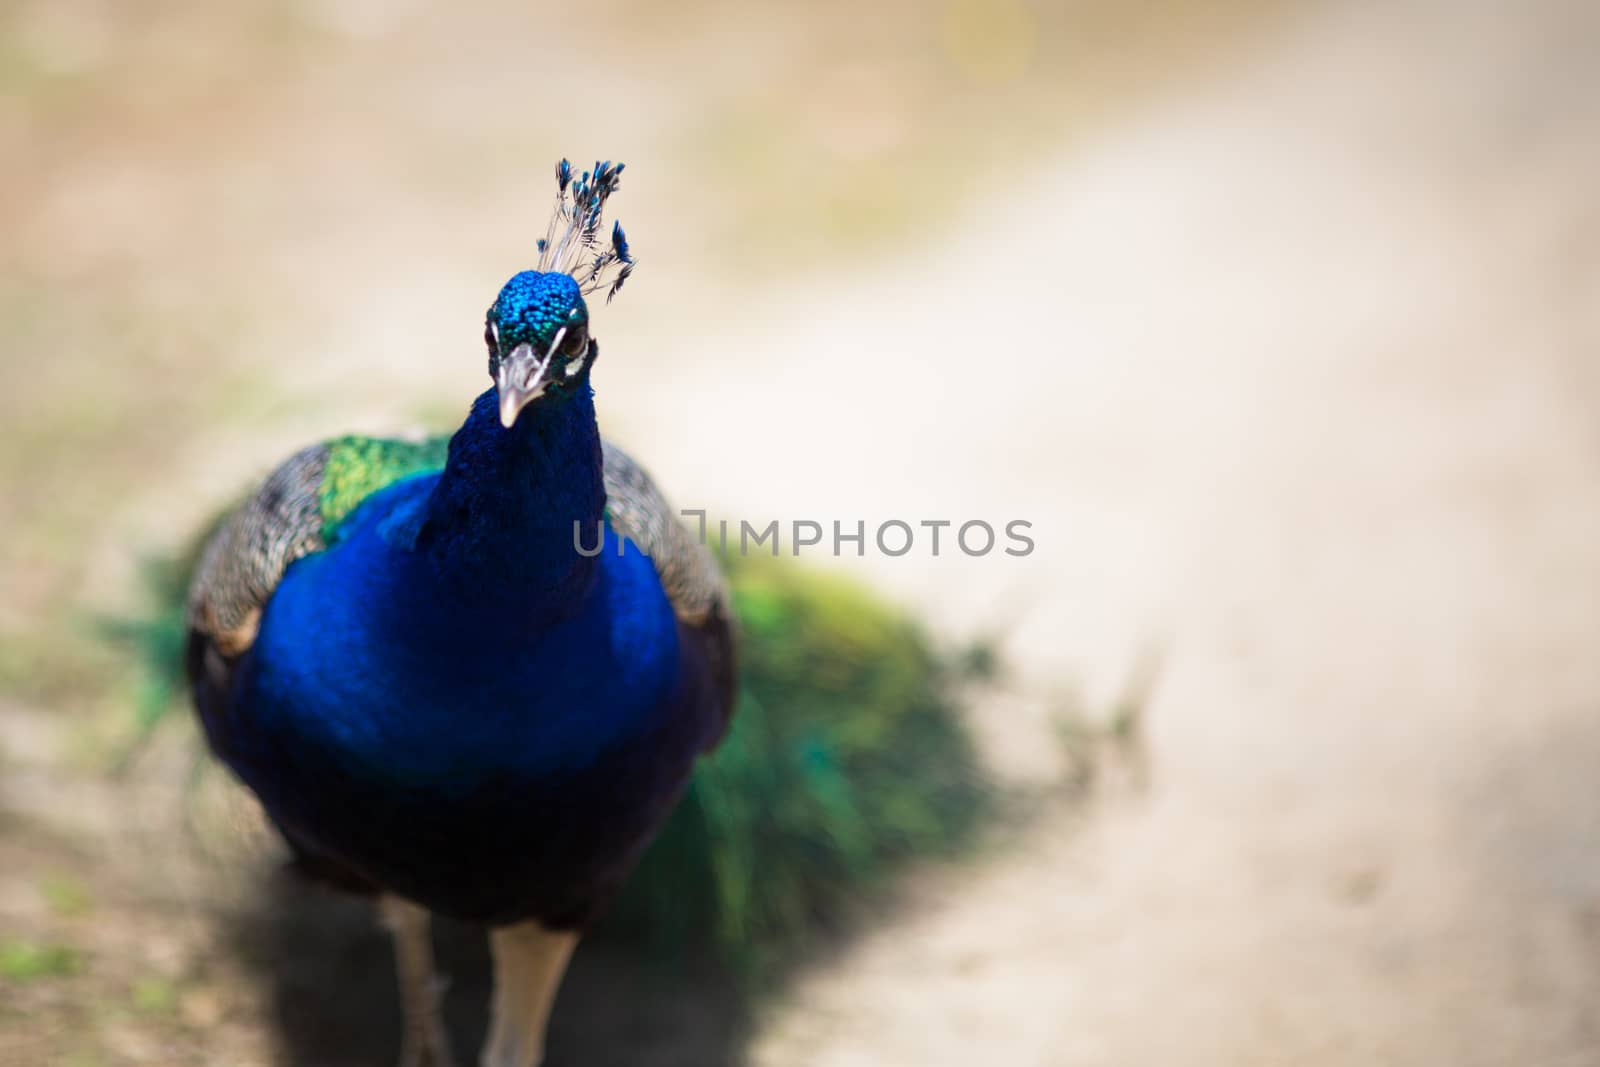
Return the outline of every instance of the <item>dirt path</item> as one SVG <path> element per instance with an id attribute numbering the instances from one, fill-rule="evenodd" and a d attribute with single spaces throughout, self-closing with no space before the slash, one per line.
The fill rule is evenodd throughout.
<path id="1" fill-rule="evenodd" d="M 1309 15 L 1225 84 L 1030 176 L 1021 210 L 975 223 L 969 240 L 882 283 L 813 295 L 785 331 L 780 409 L 764 380 L 735 397 L 733 434 L 763 434 L 771 447 L 716 478 L 749 489 L 751 513 L 790 516 L 826 496 L 845 517 L 947 517 L 951 507 L 1034 519 L 1041 547 L 1029 561 L 880 561 L 865 566 L 960 624 L 995 604 L 996 578 L 1032 591 L 1012 648 L 1037 680 L 1083 671 L 1104 691 L 1149 634 L 1171 650 L 1151 714 L 1153 791 L 1111 802 L 1086 830 L 1065 819 L 995 867 L 925 888 L 924 906 L 809 981 L 757 1040 L 758 1064 L 1550 1064 L 1600 1063 L 1600 515 L 1600 78 L 1597 9 L 1579 5 L 1372 5 Z M 902 474 L 853 496 L 835 490 L 847 451 L 834 423 L 875 428 Z M 859 404 L 826 398 L 810 353 L 825 341 L 870 384 Z M 764 485 L 757 470 L 804 471 L 782 486 Z M 999 731 L 1029 732 L 1020 710 Z"/>

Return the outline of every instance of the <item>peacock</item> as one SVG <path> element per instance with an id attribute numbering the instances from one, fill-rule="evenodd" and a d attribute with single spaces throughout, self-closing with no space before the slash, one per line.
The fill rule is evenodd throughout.
<path id="1" fill-rule="evenodd" d="M 323 881 L 376 895 L 395 942 L 404 1016 L 403 1063 L 447 1064 L 452 1059 L 438 1010 L 428 927 L 434 914 L 488 925 L 496 980 L 484 1067 L 531 1067 L 541 1061 L 548 1011 L 577 938 L 615 894 L 686 785 L 693 763 L 726 732 L 736 693 L 732 612 L 716 560 L 682 525 L 644 470 L 599 434 L 590 377 L 599 354 L 585 297 L 618 292 L 635 264 L 620 223 L 604 234 L 602 216 L 624 168 L 605 161 L 580 174 L 561 161 L 557 201 L 535 268 L 507 280 L 487 313 L 485 336 L 491 385 L 446 445 L 348 436 L 294 454 L 225 522 L 202 553 L 189 593 L 185 666 L 208 745 L 257 796 L 301 867 Z"/>
<path id="2" fill-rule="evenodd" d="M 299 873 L 336 888 L 373 896 L 393 939 L 402 1006 L 404 1067 L 451 1064 L 431 952 L 431 915 L 471 920 L 489 928 L 495 983 L 483 1067 L 538 1064 L 554 994 L 580 935 L 667 946 L 705 945 L 748 986 L 763 986 L 821 930 L 836 930 L 904 860 L 957 853 L 996 807 L 953 696 L 967 667 L 936 649 L 917 624 L 854 582 L 785 560 L 715 556 L 683 525 L 641 466 L 598 433 L 591 376 L 598 354 L 585 297 L 616 294 L 635 266 L 623 228 L 601 222 L 624 167 L 603 162 L 578 175 L 565 159 L 556 167 L 557 199 L 535 266 L 505 283 L 486 315 L 484 338 L 492 381 L 453 436 L 407 440 L 344 436 L 296 452 L 180 558 L 147 568 L 153 615 L 111 623 L 111 633 L 135 647 L 146 677 L 139 704 L 144 732 L 164 716 L 180 663 L 210 748 L 259 799 Z"/>

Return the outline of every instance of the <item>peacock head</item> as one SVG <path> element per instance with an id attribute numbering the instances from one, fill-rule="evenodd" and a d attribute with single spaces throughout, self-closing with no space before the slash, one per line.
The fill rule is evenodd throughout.
<path id="1" fill-rule="evenodd" d="M 505 284 L 487 314 L 485 340 L 489 355 L 489 371 L 498 392 L 501 424 L 509 430 L 528 406 L 544 398 L 553 403 L 586 387 L 599 347 L 589 334 L 589 311 L 584 297 L 606 288 L 608 303 L 632 273 L 634 261 L 621 225 L 614 223 L 608 238 L 601 239 L 603 205 L 617 188 L 623 164 L 596 163 L 594 169 L 575 176 L 567 160 L 557 165 L 558 197 L 545 237 L 538 242 L 538 269 L 518 273 Z"/>
<path id="2" fill-rule="evenodd" d="M 502 424 L 509 430 L 525 407 L 542 397 L 558 398 L 585 384 L 599 346 L 588 335 L 589 313 L 578 283 L 567 273 L 524 271 L 508 280 L 488 313 L 485 338 L 489 354 L 489 370 L 496 383 Z"/>

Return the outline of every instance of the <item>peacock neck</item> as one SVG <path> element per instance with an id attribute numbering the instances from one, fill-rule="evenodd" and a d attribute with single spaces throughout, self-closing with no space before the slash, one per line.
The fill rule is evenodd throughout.
<path id="1" fill-rule="evenodd" d="M 478 397 L 465 423 L 450 441 L 447 464 L 429 500 L 417 545 L 439 578 L 484 611 L 531 623 L 574 610 L 593 580 L 596 560 L 577 551 L 574 538 L 575 523 L 589 544 L 605 507 L 600 438 L 590 388 L 585 382 L 572 396 L 548 398 L 527 408 L 509 431 L 500 424 L 498 393 L 492 388 Z"/>

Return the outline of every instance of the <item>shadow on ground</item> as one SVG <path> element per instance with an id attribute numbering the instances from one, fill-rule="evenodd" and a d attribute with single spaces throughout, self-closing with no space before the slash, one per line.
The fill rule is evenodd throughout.
<path id="1" fill-rule="evenodd" d="M 277 1062 L 287 1067 L 392 1067 L 398 1060 L 399 1017 L 389 936 L 376 924 L 370 902 L 305 885 L 285 873 L 273 880 L 259 910 L 236 915 L 225 925 L 233 947 L 267 982 L 277 1023 Z M 547 1067 L 587 1064 L 716 1067 L 738 1063 L 749 1028 L 743 1002 L 731 980 L 710 964 L 673 964 L 601 942 L 581 945 L 559 996 L 549 1037 Z M 445 1013 L 459 1064 L 474 1063 L 486 1027 L 490 982 L 489 959 L 481 929 L 442 921 L 435 934 L 440 969 L 449 979 Z"/>

